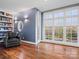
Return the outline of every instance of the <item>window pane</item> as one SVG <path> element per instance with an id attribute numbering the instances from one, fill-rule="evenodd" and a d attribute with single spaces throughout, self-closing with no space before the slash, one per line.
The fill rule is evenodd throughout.
<path id="1" fill-rule="evenodd" d="M 65 25 L 68 26 L 75 26 L 79 24 L 79 19 L 77 17 L 74 17 L 70 18 L 66 18 Z"/>
<path id="2" fill-rule="evenodd" d="M 71 38 L 72 36 L 71 32 L 72 28 L 70 27 L 66 27 L 66 40 L 67 42 L 71 42 Z"/>
<path id="3" fill-rule="evenodd" d="M 69 42 L 76 43 L 77 41 L 77 27 L 67 27 L 66 30 L 66 41 Z"/>
<path id="4" fill-rule="evenodd" d="M 53 13 L 44 13 L 44 17 L 42 18 L 47 19 L 52 19 L 53 17 Z"/>
<path id="5" fill-rule="evenodd" d="M 47 26 L 52 26 L 52 20 L 50 19 L 48 19 L 44 21 L 44 25 Z"/>
<path id="6" fill-rule="evenodd" d="M 57 26 L 64 26 L 64 19 L 60 18 L 62 19 L 55 19 L 54 21 L 54 25 Z"/>
<path id="7" fill-rule="evenodd" d="M 74 10 L 72 10 L 72 16 L 77 16 L 78 14 L 78 10 L 76 9 Z"/>
<path id="8" fill-rule="evenodd" d="M 54 16 L 54 18 L 60 17 L 64 17 L 64 12 L 58 12 L 60 13 L 55 13 Z"/>
<path id="9" fill-rule="evenodd" d="M 68 26 L 72 25 L 72 18 L 66 18 L 65 23 L 66 26 Z"/>
<path id="10" fill-rule="evenodd" d="M 76 9 L 74 10 L 72 10 L 66 11 L 66 16 L 77 16 L 78 14 L 78 10 Z"/>
<path id="11" fill-rule="evenodd" d="M 46 38 L 44 39 L 52 40 L 52 27 L 45 27 L 45 34 Z"/>
<path id="12" fill-rule="evenodd" d="M 55 32 L 54 39 L 57 41 L 63 41 L 63 27 L 57 27 L 55 28 Z"/>
<path id="13" fill-rule="evenodd" d="M 72 27 L 72 42 L 76 43 L 77 41 L 77 27 Z"/>
<path id="14" fill-rule="evenodd" d="M 73 17 L 72 20 L 72 25 L 74 25 L 74 26 L 79 24 L 79 19 L 77 17 Z"/>

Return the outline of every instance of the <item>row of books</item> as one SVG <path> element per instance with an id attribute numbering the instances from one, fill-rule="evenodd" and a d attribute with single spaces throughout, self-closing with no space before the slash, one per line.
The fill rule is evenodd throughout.
<path id="1" fill-rule="evenodd" d="M 11 24 L 9 23 L 0 23 L 0 26 L 11 26 Z"/>
<path id="2" fill-rule="evenodd" d="M 5 28 L 0 28 L 0 30 L 8 30 L 13 28 L 9 28 L 5 27 L 7 28 L 3 27 Z"/>
<path id="3" fill-rule="evenodd" d="M 0 20 L 5 20 L 9 21 L 12 20 L 12 19 L 0 16 Z"/>

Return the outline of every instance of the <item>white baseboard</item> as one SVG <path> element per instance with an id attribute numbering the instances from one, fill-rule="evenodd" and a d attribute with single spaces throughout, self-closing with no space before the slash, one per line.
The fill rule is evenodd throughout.
<path id="1" fill-rule="evenodd" d="M 27 43 L 36 45 L 36 43 L 28 41 L 22 40 L 20 41 Z"/>
<path id="2" fill-rule="evenodd" d="M 70 43 L 62 42 L 63 43 L 59 42 L 50 40 L 43 40 L 40 42 L 46 42 L 58 44 L 70 46 L 79 47 L 79 44 L 75 43 L 74 44 Z"/>

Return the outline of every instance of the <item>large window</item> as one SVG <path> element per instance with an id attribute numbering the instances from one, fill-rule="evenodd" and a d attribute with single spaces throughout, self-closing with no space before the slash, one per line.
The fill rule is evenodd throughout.
<path id="1" fill-rule="evenodd" d="M 79 6 L 74 7 L 66 8 L 59 10 L 52 11 L 50 12 L 45 12 L 44 15 L 44 22 L 43 20 L 44 24 L 43 22 L 44 26 L 43 29 L 44 27 L 44 32 L 46 32 L 42 34 L 45 35 L 44 39 L 48 40 L 52 40 L 60 42 L 64 42 L 77 43 L 79 40 L 78 39 L 79 35 L 78 37 L 79 33 L 78 35 L 79 29 L 78 30 L 79 26 Z"/>

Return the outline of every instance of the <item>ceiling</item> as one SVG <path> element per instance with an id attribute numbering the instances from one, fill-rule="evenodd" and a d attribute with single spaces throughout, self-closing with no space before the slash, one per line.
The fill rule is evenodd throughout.
<path id="1" fill-rule="evenodd" d="M 10 12 L 16 13 L 17 12 L 31 8 L 35 7 L 39 9 L 40 11 L 44 11 L 57 8 L 62 7 L 68 5 L 79 3 L 79 0 L 0 0 L 0 10 L 4 10 Z"/>

